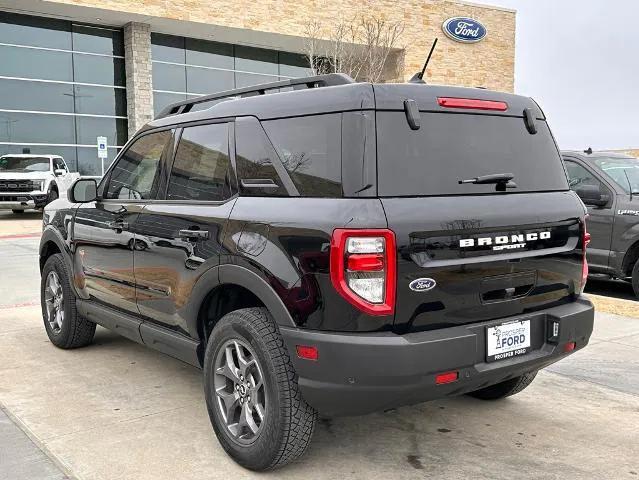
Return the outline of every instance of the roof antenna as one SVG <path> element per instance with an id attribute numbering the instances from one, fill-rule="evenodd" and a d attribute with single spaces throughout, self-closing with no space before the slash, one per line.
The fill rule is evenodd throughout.
<path id="1" fill-rule="evenodd" d="M 415 83 L 424 84 L 426 83 L 423 79 L 425 72 L 430 60 L 436 45 L 438 41 L 438 38 L 435 38 L 427 58 L 421 71 L 412 76 L 408 83 Z"/>
<path id="2" fill-rule="evenodd" d="M 590 155 L 594 152 L 593 151 L 591 147 L 588 147 L 588 149 L 584 150 L 584 154 L 585 153 L 589 155 Z"/>

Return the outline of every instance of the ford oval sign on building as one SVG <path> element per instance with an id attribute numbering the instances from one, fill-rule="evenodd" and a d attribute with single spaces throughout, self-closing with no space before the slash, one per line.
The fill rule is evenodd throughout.
<path id="1" fill-rule="evenodd" d="M 456 41 L 466 43 L 473 43 L 481 41 L 486 36 L 487 30 L 481 23 L 471 18 L 463 17 L 453 17 L 445 21 L 442 26 L 444 33 L 450 38 Z"/>

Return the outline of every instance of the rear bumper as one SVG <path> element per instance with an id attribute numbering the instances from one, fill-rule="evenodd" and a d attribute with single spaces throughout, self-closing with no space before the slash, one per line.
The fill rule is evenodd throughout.
<path id="1" fill-rule="evenodd" d="M 40 193 L 35 194 L 31 193 L 24 194 L 20 193 L 13 193 L 9 194 L 0 194 L 0 210 L 13 209 L 19 210 L 20 209 L 24 209 L 41 208 L 45 206 L 47 202 L 48 195 L 45 193 L 40 194 Z"/>
<path id="2" fill-rule="evenodd" d="M 299 377 L 299 384 L 305 400 L 322 414 L 329 416 L 355 415 L 467 393 L 547 366 L 568 355 L 563 349 L 567 342 L 576 342 L 576 351 L 587 344 L 593 329 L 594 309 L 589 300 L 581 295 L 575 302 L 528 314 L 505 318 L 499 320 L 437 330 L 399 335 L 388 333 L 357 334 L 329 333 L 282 327 L 280 329 Z M 531 319 L 532 350 L 524 355 L 490 363 L 486 362 L 486 327 L 521 319 Z M 318 348 L 320 358 L 316 361 L 300 359 L 296 356 L 296 345 L 310 345 Z M 451 384 L 435 385 L 435 375 L 452 370 L 459 371 L 459 379 Z M 547 341 L 547 326 L 550 321 L 558 321 L 561 326 L 557 343 Z"/>

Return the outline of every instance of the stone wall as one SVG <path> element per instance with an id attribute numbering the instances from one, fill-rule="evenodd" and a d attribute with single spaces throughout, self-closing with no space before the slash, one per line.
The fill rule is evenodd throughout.
<path id="1" fill-rule="evenodd" d="M 403 78 L 407 79 L 420 69 L 434 38 L 438 36 L 440 40 L 428 71 L 428 79 L 433 83 L 478 86 L 512 92 L 514 87 L 515 37 L 515 12 L 488 6 L 470 4 L 462 1 L 439 0 L 267 0 L 260 2 L 247 0 L 44 0 L 49 4 L 66 4 L 112 10 L 158 18 L 187 21 L 303 37 L 309 19 L 314 19 L 324 24 L 328 24 L 341 17 L 348 19 L 362 12 L 395 21 L 403 21 L 406 27 L 401 43 L 405 50 Z M 475 44 L 463 44 L 452 41 L 443 34 L 441 26 L 445 19 L 453 16 L 467 16 L 475 18 L 484 24 L 488 33 L 484 40 Z"/>
<path id="2" fill-rule="evenodd" d="M 151 58 L 151 46 L 150 25 L 142 23 L 129 23 L 124 26 L 124 42 L 127 98 L 128 131 L 130 137 L 141 127 L 153 119 L 152 69 Z"/>

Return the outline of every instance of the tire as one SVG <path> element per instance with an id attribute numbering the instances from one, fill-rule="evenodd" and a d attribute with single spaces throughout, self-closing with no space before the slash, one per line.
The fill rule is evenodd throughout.
<path id="1" fill-rule="evenodd" d="M 635 296 L 639 298 L 639 260 L 637 260 L 634 265 L 632 271 L 632 275 L 631 282 L 632 286 Z"/>
<path id="2" fill-rule="evenodd" d="M 53 188 L 50 188 L 47 196 L 47 200 L 45 206 L 57 199 L 59 198 L 59 195 L 57 190 Z"/>
<path id="3" fill-rule="evenodd" d="M 265 308 L 248 308 L 231 312 L 223 317 L 216 325 L 211 334 L 207 345 L 204 363 L 205 398 L 210 419 L 218 440 L 228 455 L 243 467 L 258 471 L 274 469 L 285 465 L 303 455 L 310 443 L 317 419 L 317 412 L 302 399 L 293 366 L 277 326 Z M 227 368 L 219 366 L 227 364 L 230 352 L 234 371 L 238 372 L 238 350 L 249 365 L 245 371 L 247 377 L 241 380 Z M 241 428 L 242 418 L 238 415 L 245 408 L 252 414 L 248 417 L 257 431 L 251 430 L 247 422 Z M 247 390 L 241 390 L 242 382 L 249 385 Z M 217 392 L 227 397 L 227 404 Z M 260 409 L 263 414 L 260 421 Z M 231 407 L 225 409 L 222 405 Z"/>
<path id="4" fill-rule="evenodd" d="M 527 388 L 537 375 L 537 370 L 488 387 L 469 393 L 468 395 L 483 400 L 499 400 L 518 393 Z"/>
<path id="5" fill-rule="evenodd" d="M 43 319 L 47 334 L 51 342 L 58 347 L 64 349 L 70 349 L 82 347 L 92 343 L 96 328 L 96 324 L 80 317 L 76 309 L 76 299 L 70 285 L 70 276 L 61 254 L 55 254 L 47 259 L 42 272 L 41 281 L 41 303 Z M 55 288 L 54 283 L 52 278 L 59 288 Z M 60 291 L 62 296 L 58 297 Z"/>
<path id="6" fill-rule="evenodd" d="M 15 214 L 23 214 L 24 212 L 24 210 L 22 209 L 12 209 L 12 212 Z"/>

